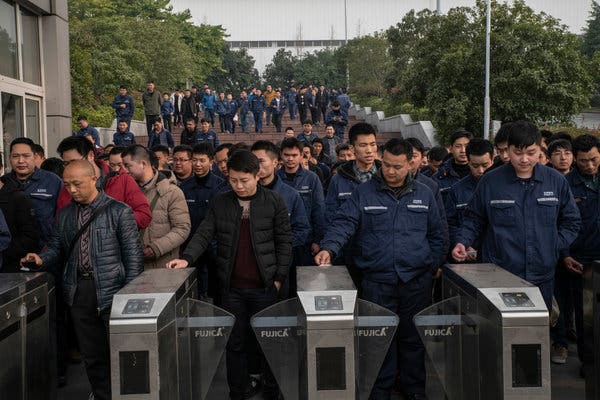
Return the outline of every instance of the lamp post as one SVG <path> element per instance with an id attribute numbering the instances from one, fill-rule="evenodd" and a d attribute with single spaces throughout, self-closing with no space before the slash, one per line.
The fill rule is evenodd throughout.
<path id="1" fill-rule="evenodd" d="M 347 9 L 347 0 L 344 0 L 344 10 L 345 32 L 345 37 L 346 55 L 348 51 L 347 44 L 348 46 L 348 30 Z M 350 81 L 349 72 L 349 63 L 348 58 L 347 56 L 346 67 L 346 92 L 348 91 L 349 87 L 349 79 Z"/>
<path id="2" fill-rule="evenodd" d="M 485 88 L 484 111 L 484 122 L 483 133 L 484 139 L 489 140 L 490 136 L 489 127 L 490 129 L 490 45 L 491 23 L 491 0 L 486 0 L 486 43 L 485 66 Z"/>

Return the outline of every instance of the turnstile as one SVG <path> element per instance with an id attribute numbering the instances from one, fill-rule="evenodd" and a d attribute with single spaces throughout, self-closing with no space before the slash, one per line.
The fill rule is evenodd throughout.
<path id="1" fill-rule="evenodd" d="M 585 389 L 587 400 L 600 400 L 600 261 L 584 264 L 583 301 L 583 321 L 584 349 L 583 353 L 584 359 L 584 373 L 586 382 Z M 577 332 L 578 335 L 582 333 Z"/>
<path id="2" fill-rule="evenodd" d="M 112 399 L 151 400 L 188 400 L 205 398 L 226 345 L 234 320 L 233 316 L 210 304 L 194 300 L 197 296 L 196 271 L 192 268 L 180 270 L 162 269 L 147 270 L 127 285 L 114 296 L 110 322 Z"/>
<path id="3" fill-rule="evenodd" d="M 332 400 L 367 399 L 398 325 L 398 317 L 390 311 L 377 305 L 357 298 L 357 292 L 345 266 L 304 266 L 297 268 L 298 297 L 278 303 L 256 314 L 251 320 L 251 324 L 261 347 L 286 400 L 325 399 Z"/>
<path id="4" fill-rule="evenodd" d="M 44 273 L 1 273 L 0 278 L 0 352 L 1 356 L 0 371 L 0 398 L 5 399 L 25 400 L 56 399 L 56 350 L 55 321 L 56 311 L 54 282 L 50 274 Z"/>
<path id="5" fill-rule="evenodd" d="M 446 265 L 443 270 L 443 301 L 424 310 L 414 318 L 415 324 L 444 388 L 448 400 L 495 399 L 551 399 L 549 314 L 538 288 L 522 279 L 493 264 L 461 264 L 457 265 Z"/>

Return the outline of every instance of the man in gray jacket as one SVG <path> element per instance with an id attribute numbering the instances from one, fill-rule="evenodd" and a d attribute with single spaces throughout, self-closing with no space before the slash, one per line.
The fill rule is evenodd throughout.
<path id="1" fill-rule="evenodd" d="M 162 97 L 160 92 L 155 89 L 155 85 L 153 81 L 148 81 L 147 86 L 147 90 L 143 93 L 142 97 L 145 113 L 146 124 L 147 128 L 147 132 L 149 136 L 152 131 L 154 122 L 160 117 L 161 112 L 160 112 L 162 101 Z"/>
<path id="2" fill-rule="evenodd" d="M 129 206 L 113 199 L 97 189 L 95 170 L 88 160 L 71 161 L 65 169 L 63 177 L 65 186 L 74 200 L 60 211 L 45 250 L 41 254 L 29 253 L 20 262 L 25 267 L 63 265 L 63 294 L 65 302 L 70 306 L 73 323 L 95 400 L 111 400 L 109 343 L 108 338 L 108 321 L 114 294 L 143 271 L 142 249 L 139 234 L 132 210 Z"/>

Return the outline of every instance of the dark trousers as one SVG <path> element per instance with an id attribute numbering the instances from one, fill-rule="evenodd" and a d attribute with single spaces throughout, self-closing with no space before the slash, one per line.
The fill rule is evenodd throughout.
<path id="1" fill-rule="evenodd" d="M 210 123 L 213 128 L 214 126 L 215 113 L 214 110 L 209 109 L 205 108 L 204 113 L 204 118 L 208 120 Z"/>
<path id="2" fill-rule="evenodd" d="M 583 330 L 583 277 L 568 271 L 564 266 L 559 265 L 556 272 L 555 281 L 554 296 L 558 304 L 560 310 L 560 314 L 556 326 L 551 329 L 552 337 L 554 345 L 559 345 L 563 347 L 568 347 L 567 332 L 567 314 L 571 312 L 572 306 L 575 319 L 575 325 L 577 336 L 577 347 L 580 360 L 583 360 L 584 339 Z"/>
<path id="3" fill-rule="evenodd" d="M 312 107 L 310 108 L 311 118 L 314 125 L 318 125 L 319 121 L 319 115 L 318 108 L 316 107 Z"/>
<path id="4" fill-rule="evenodd" d="M 225 132 L 226 128 L 226 122 L 227 116 L 225 115 L 220 115 L 219 113 L 219 122 L 220 132 L 223 133 Z"/>
<path id="5" fill-rule="evenodd" d="M 257 133 L 262 131 L 262 121 L 263 113 L 262 111 L 258 112 L 253 111 L 253 115 L 255 124 L 255 132 Z"/>
<path id="6" fill-rule="evenodd" d="M 253 335 L 249 335 L 251 329 L 250 324 L 250 319 L 253 315 L 275 303 L 277 299 L 277 289 L 273 286 L 269 288 L 251 289 L 242 289 L 230 288 L 228 292 L 222 293 L 222 307 L 234 315 L 236 319 L 226 349 L 227 376 L 230 392 L 230 398 L 235 400 L 242 399 L 244 393 L 249 389 L 249 371 L 248 358 L 250 346 L 247 341 L 251 338 L 255 340 Z M 264 381 L 263 395 L 273 397 L 279 391 L 271 371 L 261 353 L 261 363 Z"/>
<path id="7" fill-rule="evenodd" d="M 288 109 L 291 121 L 292 120 L 294 120 L 296 116 L 296 114 L 297 108 L 296 103 L 288 103 Z"/>
<path id="8" fill-rule="evenodd" d="M 299 106 L 298 109 L 298 110 L 300 121 L 303 125 L 306 120 L 307 118 L 307 110 L 305 106 L 304 108 Z"/>
<path id="9" fill-rule="evenodd" d="M 281 124 L 282 114 L 280 113 L 274 112 L 272 115 L 272 121 L 276 129 L 277 134 L 278 133 L 281 133 Z"/>
<path id="10" fill-rule="evenodd" d="M 162 116 L 164 127 L 165 129 L 171 132 L 172 130 L 172 124 L 171 120 L 172 116 L 170 115 L 164 115 Z"/>
<path id="11" fill-rule="evenodd" d="M 160 115 L 145 115 L 147 131 L 149 137 L 153 129 L 153 125 L 155 121 L 159 116 Z"/>
<path id="12" fill-rule="evenodd" d="M 319 108 L 320 118 L 322 115 L 322 120 L 324 124 L 326 123 L 327 105 L 320 105 Z"/>
<path id="13" fill-rule="evenodd" d="M 182 116 L 180 112 L 178 111 L 176 111 L 173 116 L 174 119 L 173 124 L 176 126 L 182 123 Z"/>
<path id="14" fill-rule="evenodd" d="M 268 106 L 266 109 L 266 126 L 269 126 L 270 124 L 271 118 L 273 114 L 274 114 L 272 108 Z"/>
<path id="15" fill-rule="evenodd" d="M 91 385 L 95 400 L 111 400 L 110 360 L 108 330 L 108 325 L 110 310 L 105 310 L 99 313 L 97 307 L 96 287 L 93 279 L 79 279 L 77 288 L 71 310 L 71 314 L 81 352 L 84 359 L 87 375 Z"/>
<path id="16" fill-rule="evenodd" d="M 367 275 L 362 281 L 362 298 L 389 309 L 399 316 L 399 324 L 395 339 L 392 343 L 385 358 L 369 399 L 376 400 L 384 399 L 389 400 L 397 371 L 401 388 L 405 394 L 425 394 L 426 373 L 425 364 L 425 349 L 413 321 L 413 317 L 431 304 L 432 275 L 429 271 L 405 283 L 392 284 L 369 281 Z"/>

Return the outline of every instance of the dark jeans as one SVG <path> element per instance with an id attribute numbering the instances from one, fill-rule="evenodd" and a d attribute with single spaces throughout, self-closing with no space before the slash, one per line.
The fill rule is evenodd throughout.
<path id="1" fill-rule="evenodd" d="M 312 108 L 312 107 L 310 108 L 311 118 L 314 125 L 318 125 L 319 121 L 319 115 L 318 108 L 316 107 Z"/>
<path id="2" fill-rule="evenodd" d="M 145 115 L 147 131 L 149 137 L 153 129 L 153 125 L 155 121 L 159 116 L 160 115 Z"/>
<path id="3" fill-rule="evenodd" d="M 283 114 L 274 112 L 272 115 L 272 121 L 274 125 L 276 128 L 276 132 L 279 133 L 281 132 L 281 123 L 282 115 Z"/>
<path id="4" fill-rule="evenodd" d="M 288 109 L 291 121 L 292 119 L 293 121 L 296 117 L 296 113 L 297 109 L 296 103 L 288 103 Z"/>
<path id="5" fill-rule="evenodd" d="M 574 311 L 576 334 L 577 332 L 577 345 L 579 360 L 583 360 L 584 339 L 583 330 L 583 277 L 568 271 L 563 265 L 558 265 L 555 278 L 554 296 L 558 304 L 560 310 L 560 314 L 556 326 L 551 329 L 553 344 L 568 348 L 567 331 L 567 319 L 565 318 L 570 311 L 569 302 L 569 297 Z"/>
<path id="6" fill-rule="evenodd" d="M 93 279 L 79 279 L 77 288 L 71 310 L 71 314 L 81 352 L 84 359 L 87 374 L 96 400 L 111 400 L 111 393 L 110 363 L 108 327 L 110 308 L 99 313 L 97 308 L 96 287 Z"/>
<path id="7" fill-rule="evenodd" d="M 226 122 L 227 116 L 223 115 L 219 115 L 219 122 L 220 132 L 223 133 L 225 132 L 226 128 Z"/>
<path id="8" fill-rule="evenodd" d="M 262 121 L 263 113 L 262 111 L 258 112 L 254 112 L 253 110 L 253 114 L 255 125 L 255 132 L 257 133 L 261 131 L 262 131 Z"/>
<path id="9" fill-rule="evenodd" d="M 170 132 L 172 131 L 172 124 L 171 120 L 172 116 L 170 115 L 164 115 L 162 116 L 164 128 Z"/>
<path id="10" fill-rule="evenodd" d="M 322 120 L 324 124 L 326 123 L 327 105 L 320 105 L 319 108 L 320 116 L 322 116 Z"/>
<path id="11" fill-rule="evenodd" d="M 248 133 L 248 122 L 249 124 L 248 117 L 248 113 L 246 112 L 240 112 L 239 117 L 239 122 L 243 133 Z"/>
<path id="12" fill-rule="evenodd" d="M 392 311 L 398 315 L 399 321 L 395 339 L 390 346 L 370 396 L 371 400 L 389 400 L 397 369 L 401 387 L 404 393 L 409 394 L 417 393 L 424 395 L 426 379 L 425 358 L 425 349 L 413 321 L 413 317 L 431 304 L 432 275 L 429 270 L 423 274 L 405 283 L 400 281 L 396 284 L 392 284 L 369 281 L 367 275 L 362 281 L 362 298 L 375 303 Z"/>
<path id="13" fill-rule="evenodd" d="M 272 109 L 271 109 L 268 104 L 266 110 L 266 126 L 269 126 L 270 124 L 271 118 L 273 114 L 274 114 Z"/>
<path id="14" fill-rule="evenodd" d="M 307 118 L 307 110 L 306 108 L 298 107 L 298 109 L 300 121 L 303 125 L 306 120 Z"/>
<path id="15" fill-rule="evenodd" d="M 251 331 L 250 319 L 253 315 L 275 303 L 278 295 L 276 288 L 273 286 L 268 288 L 252 289 L 242 289 L 230 288 L 228 292 L 222 293 L 222 307 L 236 317 L 235 322 L 226 349 L 227 376 L 230 392 L 230 398 L 235 400 L 242 399 L 249 386 L 248 357 L 251 346 L 246 342 L 251 338 L 256 341 Z M 271 371 L 262 354 L 260 355 L 264 382 L 263 396 L 273 396 L 279 391 Z"/>
<path id="16" fill-rule="evenodd" d="M 210 123 L 213 128 L 214 126 L 215 113 L 214 110 L 209 109 L 205 108 L 204 113 L 204 118 L 208 120 Z"/>
<path id="17" fill-rule="evenodd" d="M 176 127 L 179 123 L 180 125 L 183 121 L 182 120 L 182 116 L 180 112 L 178 111 L 176 111 L 173 116 L 174 119 L 173 123 Z"/>

